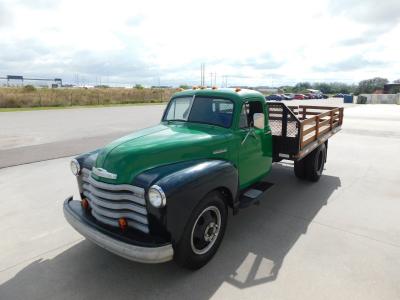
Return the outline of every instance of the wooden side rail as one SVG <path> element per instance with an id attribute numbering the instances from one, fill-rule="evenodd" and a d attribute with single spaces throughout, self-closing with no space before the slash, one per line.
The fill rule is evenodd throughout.
<path id="1" fill-rule="evenodd" d="M 343 108 L 333 108 L 310 106 L 299 107 L 299 114 L 302 115 L 300 119 L 300 149 L 302 149 L 306 146 L 312 142 L 317 140 L 321 136 L 339 126 L 342 125 L 343 119 Z M 324 112 L 307 112 L 307 109 L 315 109 L 328 110 Z M 311 115 L 312 117 L 307 118 L 307 115 Z M 305 116 L 303 119 L 303 114 Z"/>

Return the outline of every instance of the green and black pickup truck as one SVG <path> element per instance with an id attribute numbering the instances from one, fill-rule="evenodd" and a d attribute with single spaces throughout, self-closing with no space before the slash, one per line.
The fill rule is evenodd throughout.
<path id="1" fill-rule="evenodd" d="M 262 94 L 251 90 L 206 88 L 195 88 L 176 93 L 169 102 L 159 124 L 127 135 L 98 150 L 80 155 L 71 161 L 71 169 L 78 181 L 80 200 L 66 199 L 63 206 L 65 218 L 79 233 L 100 246 L 118 255 L 134 261 L 149 263 L 160 263 L 174 259 L 179 265 L 192 269 L 200 268 L 212 258 L 222 241 L 226 227 L 229 211 L 234 215 L 241 209 L 249 206 L 267 197 L 264 193 L 272 185 L 262 180 L 270 172 L 274 162 L 285 160 L 294 160 L 294 173 L 300 180 L 319 181 L 327 158 L 328 138 L 340 130 L 343 119 L 343 108 L 319 106 L 299 106 L 291 107 L 279 102 L 267 102 Z"/>

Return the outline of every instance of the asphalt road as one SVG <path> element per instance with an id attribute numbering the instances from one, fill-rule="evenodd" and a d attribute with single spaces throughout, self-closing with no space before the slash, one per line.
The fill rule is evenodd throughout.
<path id="1" fill-rule="evenodd" d="M 400 299 L 400 184 L 398 155 L 400 150 L 400 105 L 363 105 L 346 108 L 343 130 L 330 140 L 328 158 L 323 177 L 318 183 L 307 183 L 297 180 L 289 163 L 276 164 L 266 180 L 276 183 L 260 205 L 251 207 L 230 218 L 224 240 L 217 254 L 209 264 L 197 272 L 191 272 L 181 269 L 172 262 L 158 265 L 147 265 L 131 262 L 107 252 L 85 240 L 68 225 L 62 215 L 62 202 L 69 195 L 78 193 L 74 177 L 69 173 L 68 157 L 0 169 L 0 299 L 177 299 L 353 299 Z M 146 109 L 136 111 L 132 108 L 132 118 L 138 120 Z M 108 109 L 103 109 L 104 118 L 112 120 Z M 68 111 L 63 111 L 63 117 L 68 117 Z M 71 141 L 76 136 L 66 134 Z M 144 120 L 146 127 L 152 120 Z"/>

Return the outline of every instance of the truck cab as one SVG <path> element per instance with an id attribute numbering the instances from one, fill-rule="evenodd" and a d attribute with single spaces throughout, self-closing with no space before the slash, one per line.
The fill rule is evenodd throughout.
<path id="1" fill-rule="evenodd" d="M 165 262 L 173 259 L 182 266 L 192 269 L 200 268 L 212 258 L 221 243 L 225 231 L 229 210 L 235 214 L 241 209 L 259 201 L 270 185 L 262 180 L 271 170 L 273 163 L 283 158 L 295 160 L 295 175 L 301 179 L 318 180 L 326 160 L 327 137 L 341 126 L 340 110 L 329 111 L 329 120 L 324 115 L 315 127 L 322 130 L 328 121 L 330 130 L 312 140 L 314 144 L 306 148 L 304 131 L 311 135 L 312 128 L 298 118 L 299 113 L 284 106 L 272 110 L 262 94 L 251 90 L 231 89 L 192 89 L 176 93 L 170 100 L 158 125 L 135 132 L 94 151 L 80 155 L 71 161 L 71 169 L 77 180 L 81 199 L 75 200 L 70 196 L 64 203 L 64 214 L 68 222 L 80 233 L 103 248 L 131 260 L 149 263 Z M 294 126 L 297 134 L 292 138 L 286 128 Z"/>

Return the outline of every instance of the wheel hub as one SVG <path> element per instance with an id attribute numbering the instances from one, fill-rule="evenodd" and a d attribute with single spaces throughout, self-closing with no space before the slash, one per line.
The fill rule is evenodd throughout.
<path id="1" fill-rule="evenodd" d="M 206 227 L 204 234 L 204 240 L 208 242 L 211 242 L 217 235 L 218 225 L 216 223 L 212 222 L 211 221 Z"/>

